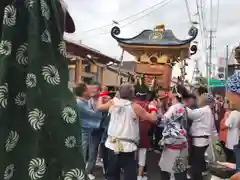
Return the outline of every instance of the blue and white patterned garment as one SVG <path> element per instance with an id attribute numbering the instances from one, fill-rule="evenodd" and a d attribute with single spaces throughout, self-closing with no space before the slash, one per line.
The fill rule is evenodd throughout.
<path id="1" fill-rule="evenodd" d="M 183 113 L 178 113 L 176 112 L 171 118 L 166 120 L 165 123 L 166 121 L 164 128 L 162 135 L 163 135 L 162 142 L 164 145 L 181 144 L 187 142 L 187 140 L 186 135 L 187 137 L 186 131 L 183 125 L 184 122 L 182 121 L 185 121 L 185 118 Z"/>
<path id="2" fill-rule="evenodd" d="M 240 93 L 240 70 L 236 70 L 234 74 L 228 78 L 226 84 L 227 82 L 227 87 L 228 91 L 235 93 Z"/>
<path id="3" fill-rule="evenodd" d="M 186 118 L 186 110 L 183 104 L 179 103 L 172 105 L 164 115 L 162 118 L 162 122 L 165 122 L 165 127 L 163 133 L 162 132 L 163 137 L 161 141 L 162 145 L 164 146 L 163 150 L 162 155 L 159 162 L 159 166 L 161 170 L 166 172 L 173 173 L 179 173 L 184 172 L 186 171 L 187 163 L 188 151 L 187 147 L 182 148 L 178 149 L 173 149 L 169 148 L 169 145 L 178 145 L 182 144 L 186 142 L 187 144 L 187 139 L 186 134 L 185 125 L 187 121 Z"/>

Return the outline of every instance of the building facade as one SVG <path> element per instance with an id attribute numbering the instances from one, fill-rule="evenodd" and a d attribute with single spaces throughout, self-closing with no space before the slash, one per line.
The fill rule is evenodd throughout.
<path id="1" fill-rule="evenodd" d="M 94 49 L 86 46 L 80 43 L 73 42 L 68 40 L 65 40 L 66 44 L 67 54 L 68 63 L 69 75 L 69 83 L 71 84 L 75 84 L 81 82 L 89 83 L 92 81 L 98 82 L 99 84 L 104 85 L 103 81 L 103 72 L 110 62 L 111 63 L 120 64 L 117 60 L 103 54 L 101 52 Z"/>

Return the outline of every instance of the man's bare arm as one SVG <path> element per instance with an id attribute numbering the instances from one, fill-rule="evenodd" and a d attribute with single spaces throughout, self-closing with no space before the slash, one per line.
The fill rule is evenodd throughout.
<path id="1" fill-rule="evenodd" d="M 157 120 L 157 112 L 155 111 L 151 111 L 153 112 L 149 113 L 143 108 L 139 105 L 134 103 L 132 106 L 135 113 L 140 119 L 152 122 L 153 123 L 155 123 Z"/>
<path id="2" fill-rule="evenodd" d="M 113 105 L 113 101 L 111 100 L 105 103 L 104 104 L 104 100 L 103 97 L 99 97 L 97 104 L 97 108 L 101 110 L 107 110 Z"/>

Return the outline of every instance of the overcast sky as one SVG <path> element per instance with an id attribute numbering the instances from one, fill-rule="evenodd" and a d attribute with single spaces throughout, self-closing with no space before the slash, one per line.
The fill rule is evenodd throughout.
<path id="1" fill-rule="evenodd" d="M 112 23 L 112 20 L 119 21 L 120 26 L 123 26 L 144 15 L 144 13 L 124 21 L 120 21 L 120 20 L 137 13 L 164 0 L 66 0 L 69 10 L 72 15 L 76 25 L 76 33 L 68 37 L 76 41 L 81 40 L 81 42 L 106 54 L 112 57 L 119 59 L 121 51 L 116 42 L 110 35 L 111 25 L 94 31 L 88 31 L 88 30 L 102 26 L 107 25 Z M 156 24 L 164 23 L 167 29 L 171 29 L 178 39 L 184 39 L 188 37 L 188 30 L 190 26 L 189 20 L 185 4 L 185 0 L 172 0 L 170 3 L 149 15 L 142 18 L 134 23 L 121 28 L 121 32 L 120 36 L 129 38 L 135 36 L 145 29 L 153 29 Z M 216 37 L 214 41 L 215 52 L 213 53 L 214 57 L 220 57 L 225 55 L 225 47 L 227 44 L 231 47 L 237 45 L 240 40 L 240 0 L 220 0 L 218 22 L 217 21 L 217 0 L 213 0 L 213 14 L 214 30 L 218 31 L 213 35 Z M 191 17 L 193 20 L 197 20 L 196 12 L 196 0 L 188 0 L 191 13 Z M 200 52 L 191 59 L 199 58 L 199 65 L 202 71 L 204 70 L 205 66 L 203 62 L 205 60 L 202 56 L 201 50 L 198 51 Z M 203 0 L 206 4 L 206 19 L 209 15 L 210 0 Z M 189 60 L 189 65 L 188 70 L 193 70 L 194 64 L 193 60 Z M 130 55 L 125 55 L 124 60 L 131 60 L 133 59 Z M 201 42 L 200 32 L 197 41 Z M 209 19 L 207 19 L 207 27 L 209 30 Z M 216 58 L 214 58 L 213 62 L 217 62 Z M 189 78 L 191 77 L 191 73 L 189 73 Z M 175 71 L 179 73 L 176 69 Z"/>

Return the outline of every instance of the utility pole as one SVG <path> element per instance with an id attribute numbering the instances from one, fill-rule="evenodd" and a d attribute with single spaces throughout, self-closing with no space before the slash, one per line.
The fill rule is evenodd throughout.
<path id="1" fill-rule="evenodd" d="M 226 48 L 226 52 L 225 63 L 226 63 L 225 68 L 225 94 L 227 92 L 227 88 L 226 83 L 228 76 L 228 68 L 229 54 L 229 47 L 227 44 Z"/>
<path id="2" fill-rule="evenodd" d="M 210 0 L 210 23 L 209 38 L 209 52 L 208 65 L 207 63 L 208 69 L 208 81 L 212 76 L 212 59 L 213 43 L 213 4 L 212 0 Z M 208 84 L 208 89 L 210 93 L 211 89 Z"/>
<path id="3" fill-rule="evenodd" d="M 209 62 L 208 66 L 209 70 L 209 78 L 213 77 L 212 76 L 212 57 L 213 43 L 213 30 L 211 29 L 209 33 L 210 36 L 209 39 L 210 37 L 209 41 L 210 39 L 209 44 Z"/>
<path id="4" fill-rule="evenodd" d="M 194 62 L 195 63 L 193 72 L 192 77 L 192 82 L 196 83 L 196 80 L 199 75 L 199 71 L 200 73 L 199 69 L 199 65 L 198 60 L 200 59 L 195 59 Z"/>

